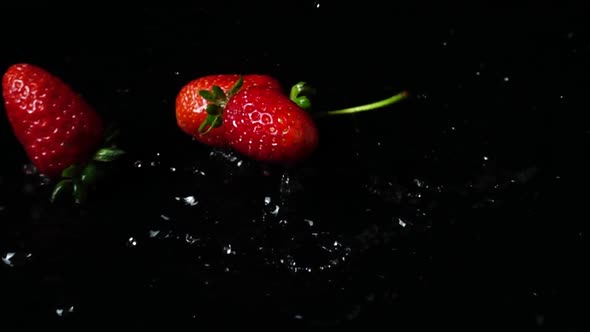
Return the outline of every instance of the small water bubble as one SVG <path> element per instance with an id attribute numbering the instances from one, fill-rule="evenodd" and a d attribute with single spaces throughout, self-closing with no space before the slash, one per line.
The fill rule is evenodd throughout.
<path id="1" fill-rule="evenodd" d="M 32 175 L 37 173 L 37 168 L 32 164 L 26 164 L 24 165 L 23 166 L 23 170 L 24 174 L 28 175 Z"/>
<path id="2" fill-rule="evenodd" d="M 138 242 L 137 241 L 134 237 L 129 237 L 127 241 L 127 246 L 129 247 L 133 247 L 137 246 Z"/>
<path id="3" fill-rule="evenodd" d="M 486 161 L 490 160 L 489 159 L 487 156 L 483 156 L 483 160 Z"/>
<path id="4" fill-rule="evenodd" d="M 572 39 L 574 36 L 574 32 L 569 32 L 568 34 L 567 32 L 566 38 L 568 39 Z"/>
<path id="5" fill-rule="evenodd" d="M 159 230 L 150 230 L 149 232 L 149 236 L 150 238 L 154 238 L 158 236 L 158 233 L 159 235 L 161 231 Z"/>
<path id="6" fill-rule="evenodd" d="M 314 221 L 308 219 L 304 219 L 305 223 L 306 221 L 307 223 L 310 227 L 313 227 L 314 223 Z"/>
<path id="7" fill-rule="evenodd" d="M 180 74 L 180 72 L 178 71 L 174 71 L 173 74 L 175 76 L 179 76 Z"/>
<path id="8" fill-rule="evenodd" d="M 419 179 L 415 178 L 414 177 L 413 181 L 416 186 L 420 188 L 423 188 L 425 186 L 425 182 Z"/>
<path id="9" fill-rule="evenodd" d="M 481 72 L 480 71 L 476 71 L 475 74 L 476 76 L 480 76 L 481 74 Z"/>
<path id="10" fill-rule="evenodd" d="M 169 168 L 170 172 L 176 172 L 176 168 L 175 167 L 171 167 Z"/>
<path id="11" fill-rule="evenodd" d="M 186 233 L 188 234 L 185 234 L 185 242 L 189 244 L 193 244 L 200 240 L 199 239 L 194 237 L 190 234 Z"/>
<path id="12" fill-rule="evenodd" d="M 398 219 L 398 223 L 400 226 L 405 228 L 407 225 L 407 224 L 403 219 L 399 218 Z"/>
<path id="13" fill-rule="evenodd" d="M 279 214 L 280 207 L 278 206 L 280 205 L 275 205 L 271 211 L 270 212 L 271 215 L 276 216 Z"/>
<path id="14" fill-rule="evenodd" d="M 136 168 L 141 168 L 142 166 L 142 161 L 138 160 L 134 162 L 133 166 Z"/>
<path id="15" fill-rule="evenodd" d="M 231 243 L 230 245 L 224 246 L 223 248 L 223 252 L 224 250 L 225 254 L 230 255 L 235 255 L 236 253 L 236 251 L 232 249 Z"/>
<path id="16" fill-rule="evenodd" d="M 243 160 L 239 160 L 237 163 L 237 167 L 241 167 L 243 163 Z"/>
<path id="17" fill-rule="evenodd" d="M 443 41 L 442 44 L 443 47 L 446 47 L 448 45 L 447 41 Z"/>
<path id="18" fill-rule="evenodd" d="M 318 0 L 314 1 L 314 4 L 315 8 L 320 8 L 320 1 L 316 1 Z"/>
<path id="19" fill-rule="evenodd" d="M 70 306 L 66 307 L 61 307 L 56 309 L 55 312 L 58 317 L 64 317 L 74 312 L 74 306 Z"/>
<path id="20" fill-rule="evenodd" d="M 297 314 L 293 317 L 298 320 L 302 320 L 303 318 L 303 316 L 299 314 Z"/>
<path id="21" fill-rule="evenodd" d="M 564 95 L 560 95 L 559 98 L 559 99 L 563 100 L 564 99 Z"/>
<path id="22" fill-rule="evenodd" d="M 195 206 L 199 203 L 194 196 L 188 196 L 184 197 L 176 197 L 174 198 L 178 201 L 182 201 L 185 205 L 193 206 Z"/>
<path id="23" fill-rule="evenodd" d="M 511 79 L 507 76 L 506 75 L 503 79 L 504 82 L 509 82 L 510 80 Z"/>
<path id="24" fill-rule="evenodd" d="M 0 206 L 0 212 L 2 212 L 7 208 L 5 206 L 1 205 Z"/>
<path id="25" fill-rule="evenodd" d="M 130 93 L 130 89 L 128 88 L 118 88 L 114 91 L 119 95 L 126 95 Z"/>
<path id="26" fill-rule="evenodd" d="M 161 213 L 160 218 L 165 221 L 169 221 L 171 218 L 169 216 L 162 214 Z"/>
<path id="27" fill-rule="evenodd" d="M 264 199 L 264 201 L 265 205 L 269 205 L 271 201 L 271 197 L 270 196 L 266 196 Z"/>

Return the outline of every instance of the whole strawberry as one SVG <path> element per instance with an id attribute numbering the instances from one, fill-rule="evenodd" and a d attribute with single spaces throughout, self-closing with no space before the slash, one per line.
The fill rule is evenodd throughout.
<path id="1" fill-rule="evenodd" d="M 91 182 L 94 176 L 94 165 L 87 163 L 93 158 L 100 161 L 111 161 L 123 151 L 111 149 L 98 149 L 103 137 L 103 122 L 92 106 L 66 83 L 44 69 L 31 64 L 21 63 L 10 66 L 2 77 L 2 92 L 6 113 L 16 137 L 39 172 L 49 178 L 54 179 L 64 176 L 68 178 L 58 184 L 55 194 L 66 187 L 72 187 L 78 199 L 85 185 Z"/>
<path id="2" fill-rule="evenodd" d="M 278 81 L 271 77 L 264 75 L 253 74 L 241 76 L 236 74 L 220 74 L 201 77 L 193 80 L 182 87 L 176 98 L 176 117 L 177 123 L 181 130 L 203 143 L 215 147 L 224 147 L 228 145 L 224 135 L 225 128 L 221 126 L 222 121 L 221 112 L 230 97 L 241 89 L 253 86 L 265 86 L 272 89 L 280 90 L 281 86 Z"/>
<path id="3" fill-rule="evenodd" d="M 254 86 L 249 88 L 243 89 L 231 98 L 225 107 L 224 118 L 225 135 L 231 147 L 237 151 L 255 160 L 267 162 L 290 164 L 306 159 L 315 149 L 318 143 L 318 131 L 314 122 L 309 114 L 282 92 L 275 89 L 269 89 L 263 86 Z"/>

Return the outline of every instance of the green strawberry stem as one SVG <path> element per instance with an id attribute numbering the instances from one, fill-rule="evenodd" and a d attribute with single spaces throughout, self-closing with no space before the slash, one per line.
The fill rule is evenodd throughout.
<path id="1" fill-rule="evenodd" d="M 314 117 L 320 117 L 336 115 L 353 114 L 368 111 L 374 110 L 388 106 L 396 103 L 406 99 L 409 95 L 408 91 L 404 91 L 385 99 L 375 102 L 369 104 L 351 107 L 343 109 L 322 112 L 313 114 Z"/>

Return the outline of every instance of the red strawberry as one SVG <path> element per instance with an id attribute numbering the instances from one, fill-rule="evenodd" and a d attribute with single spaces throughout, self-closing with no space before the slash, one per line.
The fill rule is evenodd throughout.
<path id="1" fill-rule="evenodd" d="M 191 81 L 181 88 L 176 98 L 176 117 L 177 123 L 181 130 L 197 139 L 199 141 L 208 145 L 216 147 L 223 147 L 227 146 L 227 141 L 225 138 L 224 127 L 217 126 L 212 126 L 212 122 L 206 124 L 207 120 L 212 121 L 214 118 L 207 111 L 207 106 L 213 103 L 222 109 L 230 95 L 236 93 L 232 89 L 236 90 L 258 85 L 280 90 L 281 86 L 278 81 L 271 77 L 264 75 L 258 75 L 256 74 L 244 75 L 240 81 L 241 76 L 236 74 L 220 74 L 201 77 Z M 219 87 L 224 94 L 215 95 L 214 86 Z M 211 96 L 208 101 L 202 94 L 201 91 L 208 91 Z M 206 135 L 202 134 L 209 129 Z"/>
<path id="2" fill-rule="evenodd" d="M 318 132 L 315 124 L 310 115 L 280 91 L 264 87 L 254 86 L 240 91 L 228 101 L 224 111 L 223 127 L 225 127 L 225 135 L 231 147 L 237 151 L 253 159 L 264 162 L 293 163 L 300 161 L 308 157 L 315 149 L 318 143 Z"/>
<path id="3" fill-rule="evenodd" d="M 22 145 L 31 161 L 40 173 L 52 179 L 58 178 L 62 174 L 72 178 L 58 183 L 55 194 L 67 185 L 72 185 L 77 199 L 81 193 L 83 186 L 91 182 L 95 169 L 94 165 L 85 167 L 93 156 L 96 161 L 111 161 L 123 152 L 119 150 L 107 149 L 97 150 L 102 139 L 103 131 L 103 122 L 92 106 L 88 103 L 65 82 L 40 67 L 29 64 L 14 64 L 7 69 L 2 80 L 2 91 L 8 118 L 17 139 Z"/>

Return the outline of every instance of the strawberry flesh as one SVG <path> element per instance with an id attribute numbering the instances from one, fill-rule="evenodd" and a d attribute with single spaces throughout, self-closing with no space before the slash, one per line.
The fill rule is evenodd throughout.
<path id="1" fill-rule="evenodd" d="M 224 114 L 224 124 L 226 132 L 226 138 L 233 149 L 249 157 L 259 161 L 289 164 L 304 160 L 314 151 L 318 143 L 318 131 L 314 122 L 308 113 L 299 107 L 280 91 L 258 86 L 254 86 L 240 91 L 228 101 Z"/>
<path id="2" fill-rule="evenodd" d="M 59 176 L 63 169 L 73 164 L 85 162 L 97 148 L 102 139 L 103 129 L 102 120 L 92 107 L 77 93 L 67 84 L 57 77 L 39 67 L 29 64 L 16 64 L 9 67 L 3 76 L 2 82 L 3 96 L 8 119 L 11 124 L 15 135 L 24 148 L 31 161 L 37 168 L 40 173 L 51 178 Z"/>

